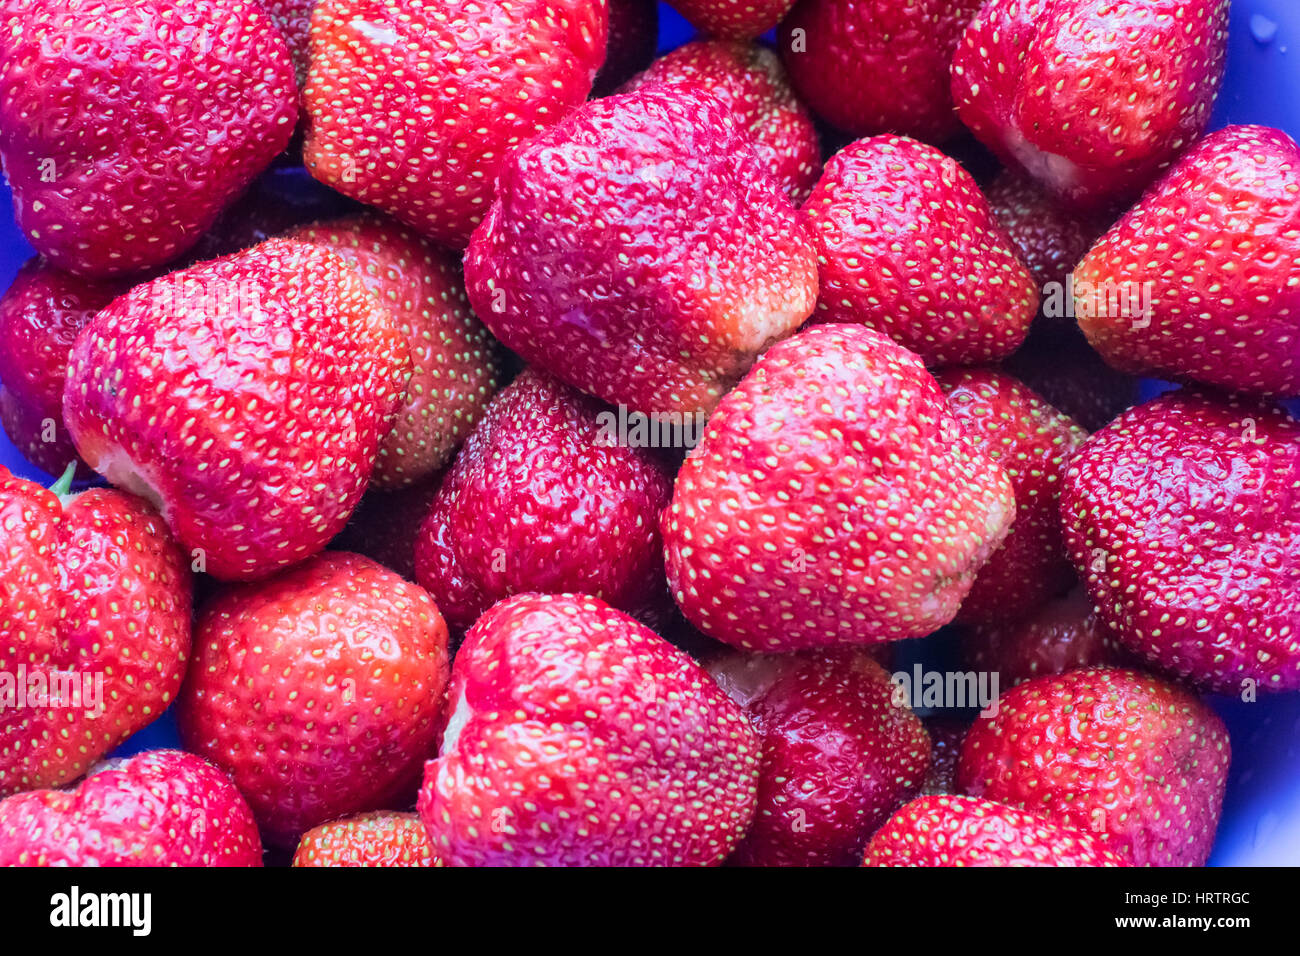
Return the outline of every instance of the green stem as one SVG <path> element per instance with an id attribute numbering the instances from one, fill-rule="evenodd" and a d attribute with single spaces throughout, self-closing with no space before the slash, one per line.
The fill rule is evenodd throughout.
<path id="1" fill-rule="evenodd" d="M 69 494 L 77 467 L 76 461 L 68 465 L 66 469 L 60 477 L 49 489 L 52 493 L 59 497 L 63 497 Z"/>

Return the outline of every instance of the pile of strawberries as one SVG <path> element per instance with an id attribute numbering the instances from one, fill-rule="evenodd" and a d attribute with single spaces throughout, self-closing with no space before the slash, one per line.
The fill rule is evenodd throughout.
<path id="1" fill-rule="evenodd" d="M 13 444 L 60 480 L 51 488 L 0 473 L 0 864 L 262 865 L 265 848 L 296 865 L 1203 865 L 1213 845 L 1231 756 L 1228 733 L 1200 692 L 1256 697 L 1300 691 L 1300 424 L 1280 403 L 1300 394 L 1300 149 L 1281 131 L 1247 125 L 1204 134 L 1223 73 L 1229 0 L 675 0 L 704 37 L 653 61 L 658 5 L 636 0 L 0 0 L 0 157 L 33 258 L 0 300 L 0 416 Z M 917 701 L 890 672 L 897 646 L 953 625 L 969 672 L 1000 677 L 1003 694 L 979 715 Z M 102 759 L 172 707 L 184 749 Z M 291 198 L 266 184 L 300 162 L 320 187 Z M 1139 376 L 1183 386 L 1137 406 Z"/>

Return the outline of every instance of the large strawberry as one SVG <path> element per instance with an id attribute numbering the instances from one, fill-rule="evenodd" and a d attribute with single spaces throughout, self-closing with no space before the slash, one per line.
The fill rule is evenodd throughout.
<path id="1" fill-rule="evenodd" d="M 295 867 L 432 867 L 441 865 L 422 822 L 416 814 L 385 811 L 377 811 L 321 825 L 304 834 L 296 849 L 291 865 Z"/>
<path id="2" fill-rule="evenodd" d="M 1129 411 L 1088 441 L 1068 465 L 1061 502 L 1067 548 L 1103 620 L 1126 648 L 1165 670 L 1211 688 L 1236 695 L 1250 690 L 1300 690 L 1300 423 L 1275 406 L 1181 390 Z"/>
<path id="3" fill-rule="evenodd" d="M 720 863 L 744 835 L 754 812 L 761 746 L 742 711 L 693 660 L 629 617 L 594 598 L 578 595 L 520 595 L 499 603 L 476 623 L 456 656 L 449 693 L 449 720 L 438 758 L 427 765 L 418 809 L 439 854 L 449 865 L 707 865 Z"/>
<path id="4" fill-rule="evenodd" d="M 754 39 L 777 25 L 794 4 L 796 0 L 670 0 L 670 4 L 704 34 L 730 39 L 749 40 Z"/>
<path id="5" fill-rule="evenodd" d="M 882 136 L 855 142 L 831 158 L 821 179 L 800 211 L 808 223 L 819 253 L 821 292 L 816 314 L 817 321 L 862 323 L 886 333 L 933 365 L 993 362 L 1012 354 L 1025 338 L 1039 301 L 1033 281 L 970 175 L 954 159 L 925 144 L 898 136 Z"/>
<path id="6" fill-rule="evenodd" d="M 465 263 L 467 288 L 476 311 L 498 338 L 529 362 L 590 393 L 643 414 L 708 412 L 768 344 L 789 334 L 812 313 L 817 293 L 815 253 L 790 201 L 765 168 L 747 135 L 734 125 L 731 108 L 695 85 L 659 84 L 593 102 L 511 154 L 501 174 L 496 202 L 473 238 Z"/>
<path id="7" fill-rule="evenodd" d="M 914 354 L 863 326 L 818 325 L 770 349 L 720 406 L 678 476 L 664 528 L 668 575 L 676 600 L 693 623 L 709 636 L 749 650 L 786 650 L 849 643 L 873 643 L 928 634 L 952 619 L 979 569 L 1004 538 L 1016 512 L 1012 487 L 1005 471 L 965 435 L 938 386 Z"/>
<path id="8" fill-rule="evenodd" d="M 140 272 L 170 260 L 194 244 L 218 215 L 288 143 L 297 117 L 296 88 L 290 54 L 278 29 L 254 0 L 45 0 L 32 4 L 4 48 L 0 66 L 0 157 L 14 192 L 15 216 L 34 247 L 57 266 L 84 275 L 100 276 Z"/>
<path id="9" fill-rule="evenodd" d="M 309 244 L 274 239 L 250 251 L 156 279 L 115 300 L 82 330 L 72 351 L 64 397 L 65 421 L 84 460 L 115 484 L 155 501 L 186 550 L 198 550 L 205 570 L 220 578 L 243 579 L 264 575 L 316 553 L 342 528 L 366 486 L 376 453 L 404 397 L 411 365 L 407 345 L 390 314 L 370 296 L 360 275 L 333 252 Z"/>
<path id="10" fill-rule="evenodd" d="M 69 783 L 131 734 L 153 721 L 171 702 L 182 684 L 191 638 L 191 577 L 188 558 L 181 553 L 158 514 L 141 498 L 111 489 L 95 489 L 69 497 L 70 471 L 52 491 L 16 478 L 0 465 L 0 794 Z"/>
<path id="11" fill-rule="evenodd" d="M 269 843 L 291 848 L 308 829 L 341 816 L 399 805 L 412 796 L 422 765 L 435 748 L 448 674 L 448 636 L 444 621 L 427 593 L 365 557 L 329 551 L 267 581 L 238 585 L 214 597 L 204 608 L 195 629 L 195 661 L 181 695 L 177 718 L 185 746 L 226 770 L 249 801 Z"/>
<path id="12" fill-rule="evenodd" d="M 1300 149 L 1285 132 L 1258 126 L 1234 126 L 1211 134 L 1182 156 L 1169 172 L 1090 250 L 1074 272 L 1077 321 L 1091 343 L 1113 366 L 1126 372 L 1201 382 L 1227 389 L 1285 396 L 1300 395 L 1300 289 L 1295 280 L 1296 261 L 1300 261 Z"/>
<path id="13" fill-rule="evenodd" d="M 303 158 L 312 175 L 349 196 L 382 209 L 444 244 L 462 248 L 491 202 L 496 177 L 511 150 L 551 126 L 586 99 L 605 54 L 608 15 L 606 0 L 320 0 L 312 20 L 311 63 L 304 93 L 308 122 Z"/>
<path id="14" fill-rule="evenodd" d="M 1005 160 L 1027 170 L 1058 198 L 1081 206 L 1135 195 L 1203 132 L 1222 79 L 1227 32 L 1227 0 L 989 0 L 966 29 L 952 59 L 952 95 L 962 122 Z"/>
<path id="15" fill-rule="evenodd" d="M 73 790 L 32 790 L 0 801 L 0 866 L 223 866 L 262 866 L 262 846 L 250 808 L 228 777 L 196 756 L 172 750 L 161 750 L 100 764 Z"/>
<path id="16" fill-rule="evenodd" d="M 605 60 L 594 82 L 593 91 L 595 95 L 607 95 L 650 64 L 654 57 L 659 36 L 659 6 L 657 0 L 608 0 L 608 36 Z"/>

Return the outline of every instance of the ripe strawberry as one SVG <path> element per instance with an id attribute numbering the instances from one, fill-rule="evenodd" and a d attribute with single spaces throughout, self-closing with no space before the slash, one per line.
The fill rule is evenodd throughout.
<path id="1" fill-rule="evenodd" d="M 930 744 L 923 725 L 907 706 L 893 703 L 894 686 L 886 672 L 861 649 L 844 649 L 791 655 L 753 655 L 736 651 L 709 666 L 709 672 L 732 699 L 745 708 L 761 737 L 763 758 L 754 823 L 728 862 L 748 866 L 853 866 L 858 864 L 870 834 L 921 787 L 930 760 Z"/>
<path id="2" fill-rule="evenodd" d="M 159 750 L 100 764 L 72 790 L 33 790 L 0 800 L 0 866 L 194 866 L 262 866 L 262 846 L 251 811 L 242 796 L 226 776 L 194 755 L 172 750 Z"/>
<path id="3" fill-rule="evenodd" d="M 371 482 L 378 489 L 396 489 L 418 482 L 444 466 L 477 423 L 500 382 L 501 370 L 491 337 L 472 313 L 464 290 L 460 262 L 436 248 L 409 229 L 376 214 L 363 215 L 293 230 L 288 237 L 325 246 L 359 270 L 369 291 L 390 310 L 409 346 L 413 369 L 404 404 L 391 431 L 380 446 Z"/>
<path id="4" fill-rule="evenodd" d="M 456 656 L 449 693 L 449 719 L 438 759 L 428 762 L 418 810 L 439 855 L 450 865 L 707 865 L 720 863 L 744 835 L 754 813 L 760 754 L 760 742 L 742 712 L 691 659 L 641 625 L 597 599 L 579 595 L 520 595 L 499 603 L 475 624 Z"/>
<path id="5" fill-rule="evenodd" d="M 1092 345 L 1115 367 L 1125 372 L 1201 382 L 1230 390 L 1287 396 L 1300 395 L 1300 292 L 1294 278 L 1294 263 L 1300 259 L 1300 150 L 1286 133 L 1259 126 L 1235 126 L 1211 134 L 1190 150 L 1090 251 L 1074 272 L 1078 322 Z"/>
<path id="6" fill-rule="evenodd" d="M 1220 85 L 1226 44 L 1228 0 L 989 0 L 965 29 L 952 60 L 952 96 L 961 120 L 1001 158 L 1028 171 L 1057 198 L 1083 207 L 1136 195 L 1204 130 Z"/>
<path id="7" fill-rule="evenodd" d="M 1166 671 L 1222 692 L 1300 689 L 1300 423 L 1275 406 L 1180 390 L 1132 410 L 1090 439 L 1073 459 L 1065 476 L 1061 503 L 1067 549 L 1102 619 L 1125 647 Z"/>
<path id="8" fill-rule="evenodd" d="M 875 834 L 866 850 L 863 866 L 957 867 L 1022 866 L 1117 867 L 1129 864 L 1086 831 L 1061 826 L 1011 807 L 986 800 L 960 796 L 934 795 L 919 798 L 903 807 Z"/>
<path id="9" fill-rule="evenodd" d="M 488 208 L 496 179 L 510 150 L 551 126 L 586 99 L 606 51 L 607 0 L 320 0 L 312 19 L 311 64 L 303 95 L 308 118 L 303 160 L 312 175 L 346 195 L 382 209 L 443 244 L 462 248 Z"/>
<path id="10" fill-rule="evenodd" d="M 220 213 L 288 143 L 297 114 L 296 91 L 288 47 L 273 23 L 253 0 L 45 0 L 30 6 L 0 59 L 0 156 L 14 193 L 15 216 L 32 245 L 57 267 L 91 277 L 138 273 L 171 260 L 194 244 Z"/>
<path id="11" fill-rule="evenodd" d="M 608 95 L 652 62 L 656 51 L 659 31 L 659 13 L 657 0 L 608 0 L 608 36 L 605 60 L 594 81 L 593 94 L 599 96 Z"/>
<path id="12" fill-rule="evenodd" d="M 363 493 L 377 449 L 403 399 L 410 368 L 407 346 L 391 317 L 366 291 L 361 276 L 334 253 L 308 244 L 274 239 L 250 251 L 156 279 L 115 300 L 82 330 L 72 351 L 63 407 L 67 425 L 85 461 L 115 484 L 155 501 L 186 550 L 198 550 L 207 571 L 221 579 L 260 577 L 318 552 L 342 527 Z"/>
<path id="13" fill-rule="evenodd" d="M 513 153 L 501 173 L 496 201 L 474 236 L 465 261 L 466 285 L 476 311 L 498 338 L 532 364 L 600 398 L 644 414 L 708 412 L 768 344 L 792 332 L 813 310 L 817 292 L 815 252 L 790 203 L 722 102 L 696 86 L 658 84 L 590 103 Z"/>
<path id="14" fill-rule="evenodd" d="M 412 794 L 424 761 L 435 748 L 448 674 L 448 634 L 438 609 L 424 591 L 362 556 L 329 551 L 267 581 L 237 586 L 217 595 L 204 607 L 195 630 L 196 657 L 178 706 L 178 724 L 185 747 L 226 770 L 249 801 L 269 844 L 291 848 L 308 829 L 342 816 L 397 805 Z"/>
<path id="15" fill-rule="evenodd" d="M 771 348 L 720 406 L 679 474 L 664 525 L 668 578 L 676 600 L 692 623 L 708 635 L 743 649 L 780 651 L 840 644 L 867 644 L 929 634 L 952 619 L 979 569 L 1005 536 L 1016 511 L 1012 486 L 1004 470 L 964 435 L 940 389 L 915 355 L 878 333 L 860 326 L 819 325 Z"/>
<path id="16" fill-rule="evenodd" d="M 671 6 L 675 9 L 703 34 L 729 39 L 742 40 L 752 40 L 776 26 L 793 6 L 796 0 L 669 0 Z"/>
<path id="17" fill-rule="evenodd" d="M 947 396 L 952 412 L 972 441 L 1005 468 L 1016 494 L 1016 519 L 1010 533 L 982 568 L 956 618 L 965 622 L 994 622 L 1026 617 L 1054 596 L 1064 595 L 1075 579 L 1063 549 L 1059 516 L 1061 482 L 1068 459 L 1083 443 L 1088 433 L 1008 373 L 985 369 L 953 369 L 938 374 L 937 380 Z"/>
<path id="18" fill-rule="evenodd" d="M 1069 334 L 1055 328 L 1050 335 L 1031 334 L 1025 345 L 1008 360 L 1004 367 L 1052 405 L 1072 418 L 1089 431 L 1099 430 L 1141 399 L 1141 381 L 1111 368 L 1087 343 L 1077 330 Z"/>
<path id="19" fill-rule="evenodd" d="M 416 580 L 432 594 L 453 629 L 466 629 L 497 600 L 520 592 L 588 593 L 630 613 L 648 605 L 662 588 L 662 547 L 657 518 L 670 499 L 672 474 L 650 449 L 618 446 L 616 431 L 606 427 L 615 416 L 595 400 L 538 372 L 526 371 L 496 398 L 446 476 L 418 533 L 415 548 Z"/>
<path id="20" fill-rule="evenodd" d="M 415 581 L 415 545 L 419 530 L 430 509 L 443 479 L 443 474 L 437 474 L 418 483 L 396 491 L 369 490 L 353 513 L 347 525 L 331 543 L 331 549 L 354 552 L 364 555 L 411 581 Z"/>
<path id="21" fill-rule="evenodd" d="M 1194 695 L 1175 685 L 1130 670 L 1092 668 L 1034 679 L 1003 694 L 995 717 L 977 720 L 967 736 L 959 762 L 958 783 L 963 793 L 1017 806 L 1059 824 L 1103 835 L 1108 847 L 1135 865 L 1203 866 L 1214 841 L 1230 758 L 1229 738 L 1220 718 Z"/>
<path id="22" fill-rule="evenodd" d="M 0 795 L 68 783 L 137 730 L 151 723 L 170 704 L 180 687 L 190 646 L 191 577 L 188 563 L 156 512 L 138 497 L 109 489 L 95 489 L 69 497 L 70 471 L 52 490 L 15 478 L 0 465 Z"/>
<path id="23" fill-rule="evenodd" d="M 1082 588 L 1076 588 L 1067 595 L 1047 603 L 1031 616 L 1007 622 L 978 625 L 962 636 L 963 650 L 967 667 L 973 670 L 999 672 L 1001 686 L 1010 687 L 1039 676 L 1058 674 L 1073 669 L 1119 662 L 1119 654 L 1093 610 L 1092 603 Z"/>
<path id="24" fill-rule="evenodd" d="M 994 362 L 1014 352 L 1025 338 L 1039 301 L 1033 281 L 970 175 L 953 159 L 917 141 L 895 136 L 882 136 L 855 142 L 831 158 L 810 199 L 801 207 L 819 252 L 821 295 L 815 318 L 819 321 L 861 323 L 886 333 L 933 365 Z"/>
<path id="25" fill-rule="evenodd" d="M 956 769 L 962 743 L 970 726 L 970 720 L 953 717 L 932 716 L 923 722 L 930 741 L 931 755 L 929 770 L 920 791 L 924 795 L 952 794 L 956 791 L 955 781 Z"/>
<path id="26" fill-rule="evenodd" d="M 306 833 L 299 843 L 291 864 L 295 867 L 426 867 L 441 866 L 423 825 L 416 814 L 379 811 L 321 825 Z"/>

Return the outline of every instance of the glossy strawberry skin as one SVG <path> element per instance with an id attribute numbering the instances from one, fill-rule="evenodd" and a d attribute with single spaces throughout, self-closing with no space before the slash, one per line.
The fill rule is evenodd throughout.
<path id="1" fill-rule="evenodd" d="M 473 237 L 465 262 L 466 283 L 474 309 L 498 338 L 527 361 L 580 389 L 641 414 L 708 412 L 768 344 L 792 332 L 813 310 L 817 292 L 815 254 L 792 206 L 722 102 L 695 86 L 661 84 L 591 102 L 511 155 L 501 174 L 496 202 Z"/>
<path id="2" fill-rule="evenodd" d="M 708 36 L 734 40 L 752 40 L 776 26 L 794 4 L 795 0 L 671 0 L 671 5 L 702 33 Z"/>
<path id="3" fill-rule="evenodd" d="M 510 150 L 549 127 L 586 99 L 605 53 L 608 24 L 607 0 L 489 0 L 321 0 L 313 15 L 310 68 L 304 93 L 308 122 L 303 158 L 310 174 L 348 196 L 384 210 L 442 244 L 461 249 L 488 208 L 497 174 Z"/>
<path id="4" fill-rule="evenodd" d="M 862 323 L 890 336 L 932 365 L 993 363 L 1013 353 L 1025 338 L 1039 301 L 1032 279 L 970 175 L 953 159 L 918 141 L 894 136 L 880 136 L 853 143 L 827 161 L 825 172 L 801 210 L 818 249 L 821 292 L 815 315 L 817 321 Z"/>
<path id="5" fill-rule="evenodd" d="M 404 397 L 411 365 L 407 345 L 389 313 L 370 297 L 359 274 L 331 252 L 306 244 L 274 239 L 250 251 L 156 279 L 119 298 L 82 330 L 72 351 L 64 399 L 65 420 L 85 461 L 115 484 L 154 500 L 186 550 L 198 550 L 208 572 L 224 580 L 260 577 L 317 553 L 343 526 L 366 486 L 378 447 Z"/>
<path id="6" fill-rule="evenodd" d="M 1067 549 L 1102 619 L 1124 647 L 1163 670 L 1208 688 L 1232 694 L 1258 689 L 1282 691 L 1300 689 L 1300 499 L 1296 485 L 1300 470 L 1300 423 L 1275 406 L 1184 390 L 1166 395 L 1130 411 L 1090 439 L 1072 461 L 1065 477 L 1061 505 Z"/>
<path id="7" fill-rule="evenodd" d="M 72 790 L 32 790 L 0 801 L 0 866 L 189 866 L 256 867 L 262 865 L 262 845 L 249 807 L 228 777 L 196 756 L 173 750 L 161 750 L 100 764 Z"/>
<path id="8" fill-rule="evenodd" d="M 1114 367 L 1129 373 L 1208 384 L 1222 389 L 1285 397 L 1300 394 L 1300 292 L 1294 283 L 1294 264 L 1300 257 L 1300 150 L 1287 134 L 1262 126 L 1235 126 L 1212 133 L 1183 155 L 1160 181 L 1095 244 L 1074 272 L 1077 321 L 1094 348 Z M 1138 298 L 1125 310 L 1126 300 L 1110 292 L 1117 288 Z"/>
<path id="9" fill-rule="evenodd" d="M 679 474 L 664 525 L 668 577 L 676 600 L 693 624 L 708 635 L 742 649 L 784 651 L 839 644 L 866 644 L 925 635 L 951 620 L 981 566 L 1005 536 L 1015 513 L 1012 485 L 1002 468 L 966 438 L 939 388 L 916 356 L 869 328 L 823 324 L 773 347 L 719 407 Z"/>
<path id="10" fill-rule="evenodd" d="M 249 0 L 50 0 L 32 6 L 0 63 L 0 154 L 15 197 L 15 217 L 34 247 L 59 268 L 91 277 L 138 273 L 171 260 L 194 244 L 220 213 L 287 144 L 297 116 L 296 87 L 286 42 L 258 4 Z"/>
<path id="11" fill-rule="evenodd" d="M 691 659 L 630 618 L 593 597 L 520 595 L 499 603 L 476 623 L 457 654 L 448 697 L 450 718 L 438 759 L 427 763 L 418 809 L 440 857 L 450 865 L 717 865 L 746 833 L 754 811 L 761 745 L 743 713 Z"/>
<path id="12" fill-rule="evenodd" d="M 431 867 L 440 865 L 424 827 L 416 814 L 379 811 L 324 824 L 304 834 L 295 852 L 291 865 L 295 867 Z"/>
<path id="13" fill-rule="evenodd" d="M 332 549 L 359 553 L 398 573 L 407 580 L 415 581 L 415 546 L 419 531 L 430 509 L 444 476 L 440 473 L 414 485 L 395 491 L 369 490 L 352 514 L 347 525 L 331 543 Z"/>
<path id="14" fill-rule="evenodd" d="M 964 741 L 957 779 L 963 793 L 1020 807 L 1058 824 L 1099 834 L 1109 847 L 1134 865 L 1203 866 L 1213 845 L 1230 761 L 1229 738 L 1220 718 L 1189 691 L 1138 672 L 1106 668 L 1091 668 L 1028 681 L 1001 696 L 996 717 L 978 719 Z"/>
<path id="15" fill-rule="evenodd" d="M 203 609 L 195 629 L 195 659 L 178 708 L 178 724 L 185 747 L 226 770 L 249 801 L 269 844 L 291 848 L 308 829 L 345 815 L 399 805 L 413 794 L 422 764 L 434 751 L 448 675 L 448 637 L 445 622 L 427 593 L 366 558 L 342 552 L 327 552 L 267 581 L 236 586 L 214 597 Z"/>
<path id="16" fill-rule="evenodd" d="M 659 32 L 659 10 L 657 0 L 608 0 L 608 36 L 605 60 L 594 82 L 593 94 L 597 96 L 608 95 L 650 64 L 655 55 Z"/>
<path id="17" fill-rule="evenodd" d="M 1092 602 L 1079 586 L 1065 596 L 1048 602 L 1027 618 L 1000 623 L 988 623 L 974 626 L 961 637 L 966 665 L 973 670 L 999 673 L 1002 687 L 1010 687 L 1040 676 L 1058 674 L 1069 670 L 1092 666 L 1119 663 L 1120 654 L 1113 640 L 1093 611 Z"/>

